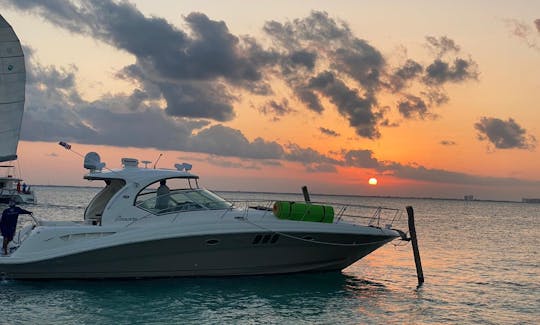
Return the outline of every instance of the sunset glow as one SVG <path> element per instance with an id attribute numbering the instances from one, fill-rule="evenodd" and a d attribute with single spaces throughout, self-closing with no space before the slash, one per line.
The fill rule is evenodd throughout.
<path id="1" fill-rule="evenodd" d="M 81 7 L 77 1 L 61 0 L 58 6 L 48 2 L 5 0 L 1 14 L 12 25 L 25 49 L 27 70 L 26 103 L 18 152 L 20 168 L 26 181 L 33 184 L 84 185 L 81 159 L 56 146 L 57 141 L 69 141 L 77 152 L 98 151 L 110 167 L 119 167 L 122 156 L 154 161 L 162 152 L 161 166 L 170 168 L 179 161 L 192 162 L 205 185 L 213 189 L 292 192 L 307 184 L 313 193 L 362 195 L 417 196 L 461 198 L 467 193 L 481 199 L 513 199 L 540 196 L 540 155 L 536 146 L 540 136 L 539 93 L 540 2 L 527 1 L 503 2 L 486 7 L 476 2 L 458 7 L 444 2 L 413 2 L 402 3 L 334 1 L 318 2 L 258 1 L 151 2 L 139 0 L 93 2 Z M 385 178 L 382 184 L 372 174 Z"/>

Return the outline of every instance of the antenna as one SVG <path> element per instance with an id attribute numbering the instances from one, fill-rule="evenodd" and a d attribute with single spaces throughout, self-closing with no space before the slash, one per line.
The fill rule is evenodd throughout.
<path id="1" fill-rule="evenodd" d="M 163 154 L 164 153 L 160 153 L 160 154 L 155 163 L 154 164 L 153 169 L 156 169 L 156 166 Z"/>
<path id="2" fill-rule="evenodd" d="M 61 141 L 57 143 L 67 150 L 73 153 L 74 153 L 84 159 L 84 167 L 85 169 L 87 162 L 90 165 L 94 164 L 96 168 L 93 169 L 96 170 L 102 170 L 103 168 L 113 173 L 117 173 L 116 172 L 106 166 L 106 164 L 101 162 L 100 159 L 101 159 L 98 154 L 94 152 L 88 153 L 88 154 L 84 156 L 78 152 L 72 149 L 72 147 L 69 143 L 62 141 Z M 92 168 L 89 166 L 87 166 L 91 168 L 87 168 L 88 169 L 90 170 Z"/>
<path id="3" fill-rule="evenodd" d="M 67 150 L 85 159 L 81 154 L 76 151 L 72 149 L 72 147 L 69 143 L 62 141 L 61 140 L 58 144 Z M 109 168 L 105 167 L 105 163 L 100 162 L 99 160 L 97 161 L 95 161 L 95 157 L 96 159 L 95 155 L 92 159 L 93 160 L 99 164 L 99 169 L 104 168 L 112 173 L 116 174 L 117 173 L 113 170 Z M 98 157 L 96 158 L 100 159 L 98 154 L 97 153 L 93 153 Z M 137 186 L 139 185 L 138 182 L 134 182 Z M 89 158 L 88 162 L 91 161 Z M 125 177 L 126 180 L 129 178 Z"/>

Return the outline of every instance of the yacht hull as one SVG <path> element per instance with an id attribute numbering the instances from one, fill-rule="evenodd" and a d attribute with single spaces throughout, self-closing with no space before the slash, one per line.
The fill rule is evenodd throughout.
<path id="1" fill-rule="evenodd" d="M 167 277 L 258 275 L 319 271 L 340 270 L 350 265 L 396 237 L 387 235 L 332 234 L 324 233 L 292 233 L 279 235 L 270 233 L 245 233 L 181 237 L 143 241 L 104 248 L 92 249 L 64 256 L 51 258 L 39 261 L 18 263 L 14 260 L 8 263 L 2 263 L 11 257 L 0 258 L 0 274 L 5 277 L 15 279 L 83 279 L 106 278 L 144 278 Z"/>

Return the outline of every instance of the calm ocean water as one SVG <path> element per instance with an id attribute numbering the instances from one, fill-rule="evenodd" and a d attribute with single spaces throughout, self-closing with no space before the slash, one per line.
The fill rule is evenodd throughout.
<path id="1" fill-rule="evenodd" d="M 301 274 L 276 276 L 106 281 L 61 281 L 33 282 L 5 280 L 0 283 L 0 324 L 182 324 L 187 323 L 210 324 L 409 324 L 443 323 L 464 324 L 535 324 L 540 318 L 540 238 L 537 234 L 540 224 L 540 204 L 412 199 L 392 199 L 333 196 L 329 198 L 313 195 L 311 199 L 403 208 L 409 204 L 415 208 L 417 229 L 426 283 L 417 291 L 415 269 L 410 244 L 403 246 L 387 245 L 340 273 Z M 81 220 L 86 205 L 97 190 L 88 188 L 36 187 L 39 205 L 28 207 L 39 217 L 46 219 Z M 227 197 L 242 199 L 301 199 L 302 196 L 252 193 L 223 193 Z M 406 217 L 394 226 L 406 230 Z"/>

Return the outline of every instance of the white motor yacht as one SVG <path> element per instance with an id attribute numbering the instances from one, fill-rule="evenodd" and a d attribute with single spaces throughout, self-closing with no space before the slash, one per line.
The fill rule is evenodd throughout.
<path id="1" fill-rule="evenodd" d="M 7 176 L 9 177 L 0 177 L 0 203 L 8 203 L 12 200 L 19 204 L 35 204 L 35 192 L 27 186 L 23 189 L 22 185 L 24 181 L 18 178 Z"/>
<path id="2" fill-rule="evenodd" d="M 122 158 L 123 168 L 103 171 L 104 165 L 96 153 L 88 153 L 84 165 L 90 171 L 83 178 L 93 181 L 103 181 L 105 186 L 91 201 L 85 211 L 83 220 L 78 222 L 41 220 L 35 217 L 34 223 L 26 225 L 16 234 L 8 255 L 0 257 L 0 276 L 17 279 L 55 279 L 130 278 L 197 276 L 225 276 L 279 274 L 299 272 L 342 270 L 378 248 L 400 236 L 400 232 L 392 229 L 388 223 L 380 227 L 382 212 L 390 212 L 394 219 L 400 212 L 396 209 L 377 208 L 362 226 L 360 217 L 350 213 L 361 206 L 341 206 L 308 202 L 234 202 L 226 200 L 214 193 L 199 186 L 199 177 L 191 173 L 191 164 L 176 164 L 174 169 L 156 169 L 141 167 L 136 159 Z M 164 180 L 169 191 L 162 191 L 159 187 Z"/>
<path id="3" fill-rule="evenodd" d="M 36 203 L 35 191 L 25 184 L 23 179 L 13 176 L 13 172 L 14 166 L 8 165 L 0 165 L 0 169 L 5 169 L 7 172 L 2 176 L 0 176 L 0 203 L 9 203 L 9 201 L 13 201 L 19 204 L 32 204 Z"/>

